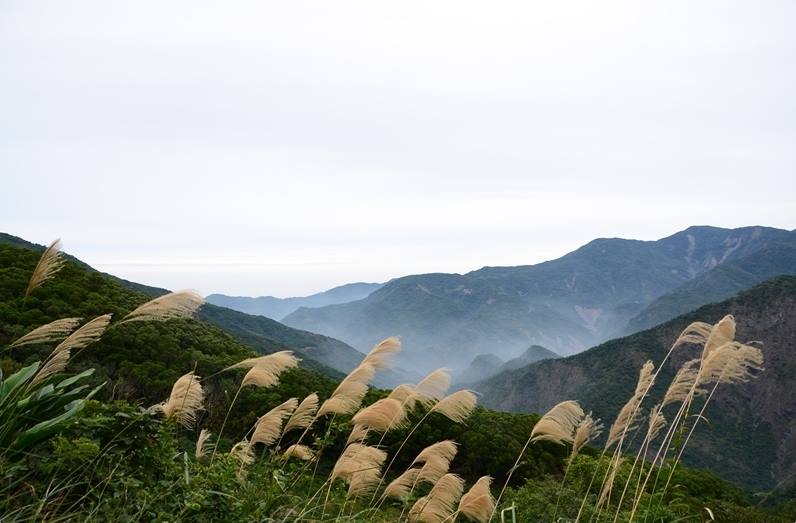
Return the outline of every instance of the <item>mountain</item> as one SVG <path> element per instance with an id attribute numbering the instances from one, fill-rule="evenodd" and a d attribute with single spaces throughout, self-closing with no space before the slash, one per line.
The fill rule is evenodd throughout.
<path id="1" fill-rule="evenodd" d="M 437 366 L 466 367 L 477 354 L 493 354 L 505 360 L 517 356 L 532 344 L 542 345 L 561 355 L 573 354 L 628 330 L 628 321 L 640 314 L 658 299 L 728 263 L 739 262 L 738 267 L 753 276 L 743 281 L 750 285 L 776 271 L 793 272 L 794 266 L 791 248 L 796 232 L 763 227 L 746 227 L 732 230 L 698 225 L 656 241 L 597 239 L 558 259 L 534 265 L 513 267 L 487 267 L 465 274 L 429 274 L 409 276 L 392 280 L 366 298 L 348 303 L 315 308 L 300 308 L 283 319 L 287 325 L 335 337 L 362 351 L 387 335 L 400 335 L 405 343 L 399 364 L 416 371 L 426 371 Z M 775 257 L 765 268 L 759 263 L 768 256 Z M 744 265 L 739 261 L 760 254 Z"/>
<path id="2" fill-rule="evenodd" d="M 517 357 L 505 362 L 498 357 L 492 354 L 482 354 L 475 357 L 467 368 L 454 374 L 454 380 L 459 387 L 487 379 L 504 371 L 516 369 L 532 363 L 546 359 L 560 358 L 559 355 L 539 345 L 531 345 L 524 353 Z"/>
<path id="3" fill-rule="evenodd" d="M 380 283 L 373 283 L 357 282 L 336 287 L 323 292 L 304 297 L 277 298 L 271 296 L 249 297 L 229 296 L 222 294 L 210 294 L 206 299 L 209 303 L 246 313 L 254 315 L 260 315 L 279 320 L 301 307 L 319 307 L 350 302 L 365 298 L 384 285 Z"/>
<path id="4" fill-rule="evenodd" d="M 334 377 L 339 377 L 353 368 L 364 355 L 344 343 L 329 337 L 292 328 L 265 317 L 250 315 L 206 303 L 199 311 L 197 317 L 205 323 L 216 327 L 233 337 L 238 344 L 250 350 L 263 354 L 285 349 L 292 349 L 305 360 L 304 365 Z M 97 271 L 74 257 L 65 254 L 70 270 L 64 274 L 75 274 L 75 278 L 92 280 L 98 277 L 111 294 L 123 295 L 126 302 L 131 303 L 167 293 L 167 290 L 132 282 Z M 0 246 L 4 249 L 9 264 L 16 259 L 35 258 L 45 247 L 0 232 Z M 23 255 L 23 251 L 31 251 L 36 254 Z M 4 284 L 0 273 L 0 284 Z M 67 278 L 65 284 L 71 283 Z"/>
<path id="5" fill-rule="evenodd" d="M 756 252 L 747 256 L 721 264 L 707 272 L 700 275 L 655 300 L 637 315 L 630 319 L 624 333 L 628 334 L 649 328 L 708 303 L 721 301 L 777 275 L 796 275 L 796 234 L 782 242 L 767 246 Z"/>
<path id="6" fill-rule="evenodd" d="M 516 370 L 505 372 L 474 386 L 483 395 L 482 402 L 486 406 L 514 412 L 543 412 L 561 400 L 576 399 L 596 416 L 610 422 L 633 391 L 640 367 L 648 359 L 659 363 L 682 328 L 694 321 L 716 322 L 726 314 L 733 314 L 737 322 L 737 339 L 762 341 L 766 369 L 748 383 L 719 387 L 706 413 L 708 422 L 696 431 L 693 442 L 684 456 L 688 465 L 710 469 L 730 480 L 754 489 L 767 489 L 796 473 L 796 315 L 796 276 L 781 276 L 763 283 L 724 302 L 708 305 L 649 330 L 608 342 L 584 352 L 567 358 L 541 361 Z M 645 403 L 647 407 L 660 399 L 679 365 L 695 355 L 691 349 L 682 349 L 674 354 L 663 370 L 651 392 L 652 398 Z"/>

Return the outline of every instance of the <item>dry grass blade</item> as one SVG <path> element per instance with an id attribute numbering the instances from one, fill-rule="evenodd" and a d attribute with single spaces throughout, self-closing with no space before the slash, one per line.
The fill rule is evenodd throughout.
<path id="1" fill-rule="evenodd" d="M 395 337 L 390 337 L 375 345 L 364 359 L 363 362 L 378 370 L 383 369 L 389 369 L 392 365 L 392 357 L 401 351 L 401 344 L 399 338 Z"/>
<path id="2" fill-rule="evenodd" d="M 582 448 L 590 442 L 599 437 L 602 431 L 603 426 L 600 421 L 593 418 L 591 412 L 583 418 L 575 429 L 572 445 L 572 450 L 570 456 L 569 461 L 571 464 Z"/>
<path id="3" fill-rule="evenodd" d="M 93 319 L 82 326 L 63 341 L 54 349 L 53 353 L 58 353 L 64 351 L 79 350 L 99 340 L 110 322 L 112 315 L 106 314 Z"/>
<path id="4" fill-rule="evenodd" d="M 545 414 L 536 424 L 531 433 L 531 441 L 535 442 L 545 440 L 560 444 L 569 443 L 573 442 L 575 435 L 575 431 L 582 420 L 584 416 L 583 410 L 576 401 L 568 400 L 556 405 Z"/>
<path id="5" fill-rule="evenodd" d="M 441 523 L 446 520 L 450 519 L 454 512 L 457 503 L 461 497 L 464 489 L 464 481 L 458 476 L 454 474 L 446 474 L 434 485 L 428 495 L 421 498 L 413 505 L 409 513 L 409 521 L 417 521 L 427 523 Z"/>
<path id="6" fill-rule="evenodd" d="M 195 457 L 199 459 L 206 456 L 208 454 L 208 450 L 207 443 L 212 434 L 206 429 L 202 429 L 197 439 L 195 449 Z"/>
<path id="7" fill-rule="evenodd" d="M 166 402 L 160 405 L 160 408 L 166 417 L 175 419 L 179 424 L 190 428 L 195 422 L 198 412 L 203 409 L 204 396 L 204 392 L 200 382 L 200 377 L 191 372 L 189 372 L 178 379 L 173 386 L 171 393 Z"/>
<path id="8" fill-rule="evenodd" d="M 452 421 L 458 423 L 462 423 L 471 415 L 477 404 L 477 397 L 472 391 L 466 390 L 462 390 L 453 393 L 445 397 L 432 407 L 431 412 L 437 412 L 445 416 Z"/>
<path id="9" fill-rule="evenodd" d="M 31 344 L 48 343 L 66 338 L 79 324 L 82 318 L 63 318 L 41 326 L 36 328 L 10 344 L 9 348 L 17 347 Z"/>
<path id="10" fill-rule="evenodd" d="M 63 266 L 64 260 L 60 251 L 61 240 L 56 238 L 45 250 L 39 260 L 32 274 L 25 292 L 25 297 L 29 296 L 31 292 L 55 276 L 55 275 Z"/>
<path id="11" fill-rule="evenodd" d="M 462 496 L 458 506 L 458 512 L 478 523 L 487 523 L 495 510 L 495 500 L 491 492 L 492 477 L 488 476 L 483 476 L 473 485 L 469 491 Z"/>
<path id="12" fill-rule="evenodd" d="M 293 444 L 286 449 L 282 455 L 284 459 L 288 459 L 294 457 L 304 461 L 312 461 L 314 458 L 314 454 L 308 446 L 299 444 Z"/>
<path id="13" fill-rule="evenodd" d="M 414 390 L 414 397 L 418 400 L 427 405 L 440 400 L 446 395 L 451 383 L 450 375 L 446 369 L 442 368 L 431 372 L 418 383 Z"/>
<path id="14" fill-rule="evenodd" d="M 312 423 L 319 404 L 319 399 L 317 393 L 312 393 L 302 400 L 302 401 L 295 410 L 286 423 L 283 431 L 283 435 L 292 430 L 299 429 L 304 429 L 310 426 Z"/>
<path id="15" fill-rule="evenodd" d="M 395 399 L 383 398 L 364 408 L 355 414 L 352 419 L 355 424 L 375 432 L 385 432 L 404 426 L 406 419 L 406 412 L 402 403 Z"/>
<path id="16" fill-rule="evenodd" d="M 400 499 L 404 499 L 408 497 L 411 490 L 418 481 L 418 475 L 421 469 L 415 468 L 409 468 L 394 480 L 388 484 L 382 496 L 383 498 L 390 497 Z"/>
<path id="17" fill-rule="evenodd" d="M 193 316 L 197 309 L 204 303 L 204 299 L 200 295 L 193 291 L 184 290 L 167 294 L 149 301 L 138 307 L 123 318 L 120 324 L 137 321 L 164 321 L 172 319 L 188 318 Z"/>
<path id="18" fill-rule="evenodd" d="M 262 443 L 269 446 L 275 443 L 279 438 L 282 432 L 282 424 L 283 420 L 291 415 L 297 407 L 299 401 L 295 398 L 291 398 L 271 410 L 257 420 L 251 439 L 252 446 L 258 443 Z"/>

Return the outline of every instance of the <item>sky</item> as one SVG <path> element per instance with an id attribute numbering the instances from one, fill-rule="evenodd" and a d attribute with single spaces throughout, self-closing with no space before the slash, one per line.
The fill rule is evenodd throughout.
<path id="1" fill-rule="evenodd" d="M 796 8 L 793 1 L 519 2 L 418 1 L 162 2 L 4 0 L 0 6 L 0 230 L 43 244 L 62 237 L 65 250 L 99 269 L 150 285 L 241 295 L 304 295 L 351 281 L 383 281 L 406 274 L 468 271 L 487 265 L 521 265 L 556 258 L 599 236 L 655 240 L 694 224 L 796 228 Z"/>

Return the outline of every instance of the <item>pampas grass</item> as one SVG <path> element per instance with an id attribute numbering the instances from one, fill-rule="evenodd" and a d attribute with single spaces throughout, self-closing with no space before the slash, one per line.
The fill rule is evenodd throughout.
<path id="1" fill-rule="evenodd" d="M 8 346 L 9 349 L 26 345 L 44 343 L 48 343 L 60 340 L 66 337 L 79 325 L 81 318 L 63 318 L 41 326 L 36 328 L 19 338 Z"/>
<path id="2" fill-rule="evenodd" d="M 252 436 L 250 441 L 252 446 L 259 443 L 269 446 L 275 443 L 282 433 L 282 424 L 283 420 L 291 415 L 298 406 L 298 400 L 295 398 L 290 398 L 260 417 L 255 424 Z"/>
<path id="3" fill-rule="evenodd" d="M 614 423 L 611 425 L 605 446 L 606 450 L 615 444 L 621 448 L 621 443 L 628 432 L 632 431 L 635 428 L 640 417 L 640 406 L 643 400 L 654 381 L 654 366 L 651 361 L 647 361 L 642 367 L 640 371 L 639 376 L 635 390 L 633 394 L 620 411 Z"/>
<path id="4" fill-rule="evenodd" d="M 364 440 L 367 436 L 369 430 L 363 426 L 355 424 L 352 428 L 352 430 L 347 439 L 346 445 L 356 442 L 364 442 Z"/>
<path id="5" fill-rule="evenodd" d="M 477 397 L 472 391 L 466 390 L 462 390 L 453 393 L 445 397 L 432 407 L 430 411 L 440 413 L 456 423 L 462 423 L 471 415 L 477 404 Z"/>
<path id="6" fill-rule="evenodd" d="M 688 396 L 694 386 L 699 373 L 700 359 L 694 359 L 686 362 L 678 370 L 673 380 L 668 388 L 663 400 L 664 407 L 670 404 L 684 401 Z M 699 388 L 695 390 L 699 393 Z"/>
<path id="7" fill-rule="evenodd" d="M 174 384 L 169 398 L 163 403 L 159 407 L 164 414 L 166 418 L 172 418 L 178 423 L 188 428 L 192 427 L 195 422 L 197 414 L 203 409 L 204 396 L 204 392 L 200 382 L 200 377 L 191 372 L 189 372 L 178 379 Z"/>
<path id="8" fill-rule="evenodd" d="M 317 393 L 312 393 L 305 398 L 298 406 L 285 424 L 282 434 L 283 436 L 291 430 L 308 428 L 312 423 L 319 404 L 319 399 Z"/>
<path id="9" fill-rule="evenodd" d="M 416 468 L 409 468 L 387 485 L 382 495 L 382 498 L 392 497 L 398 499 L 405 499 L 409 497 L 411 491 L 417 483 L 420 469 Z"/>
<path id="10" fill-rule="evenodd" d="M 573 443 L 576 429 L 581 422 L 585 414 L 583 410 L 576 401 L 569 400 L 561 402 L 548 411 L 537 423 L 534 427 L 531 433 L 530 441 L 534 442 L 543 441 L 550 441 L 557 444 Z"/>
<path id="11" fill-rule="evenodd" d="M 341 382 L 326 401 L 323 402 L 317 413 L 317 418 L 330 413 L 337 414 L 350 414 L 358 409 L 368 389 L 368 384 L 373 378 L 375 374 L 375 368 L 370 365 L 363 362 L 347 376 Z"/>
<path id="12" fill-rule="evenodd" d="M 589 412 L 578 424 L 574 432 L 572 443 L 572 448 L 569 459 L 569 464 L 571 464 L 582 448 L 590 442 L 598 438 L 602 431 L 603 426 L 599 419 L 595 420 Z"/>
<path id="13" fill-rule="evenodd" d="M 384 398 L 362 409 L 353 416 L 352 421 L 357 425 L 371 431 L 380 432 L 385 432 L 404 426 L 407 415 L 403 404 L 396 399 Z"/>
<path id="14" fill-rule="evenodd" d="M 189 318 L 193 316 L 197 309 L 204 304 L 204 299 L 194 291 L 184 290 L 182 291 L 174 292 L 161 296 L 143 304 L 125 316 L 119 324 L 138 321 L 165 321 L 173 319 Z"/>
<path id="15" fill-rule="evenodd" d="M 416 457 L 413 461 L 412 465 L 423 463 L 433 460 L 438 460 L 450 463 L 455 457 L 458 451 L 458 445 L 455 441 L 449 440 L 445 440 L 430 445 L 423 449 Z"/>
<path id="16" fill-rule="evenodd" d="M 392 367 L 392 358 L 401 351 L 401 344 L 399 338 L 395 337 L 390 337 L 375 345 L 364 359 L 362 363 L 368 365 L 377 370 L 387 369 Z"/>
<path id="17" fill-rule="evenodd" d="M 491 492 L 492 477 L 488 476 L 481 476 L 466 494 L 462 496 L 458 506 L 457 512 L 479 523 L 486 523 L 495 511 L 495 500 Z"/>
<path id="18" fill-rule="evenodd" d="M 211 436 L 211 432 L 206 429 L 202 429 L 197 439 L 195 447 L 195 457 L 198 459 L 205 457 L 209 451 L 206 445 Z"/>
<path id="19" fill-rule="evenodd" d="M 409 521 L 428 523 L 440 523 L 452 517 L 457 503 L 461 497 L 464 489 L 464 482 L 460 476 L 450 473 L 442 477 L 432 488 L 428 495 L 420 498 L 411 508 L 409 514 Z"/>
<path id="20" fill-rule="evenodd" d="M 282 351 L 258 358 L 247 359 L 227 369 L 242 368 L 249 368 L 250 370 L 245 374 L 240 386 L 243 387 L 251 385 L 256 387 L 267 388 L 279 385 L 280 375 L 287 370 L 297 367 L 300 360 L 294 356 L 292 351 Z"/>
<path id="21" fill-rule="evenodd" d="M 286 449 L 282 455 L 283 459 L 288 459 L 292 457 L 295 457 L 303 461 L 311 461 L 314 459 L 314 455 L 312 451 L 308 446 L 299 444 L 293 444 Z"/>
<path id="22" fill-rule="evenodd" d="M 357 443 L 353 443 L 345 449 L 336 462 L 329 479 L 331 483 L 338 479 L 342 479 L 348 482 L 354 474 L 365 470 L 380 469 L 387 456 L 386 452 L 380 449 Z"/>
<path id="23" fill-rule="evenodd" d="M 427 405 L 440 400 L 446 395 L 451 383 L 450 375 L 446 369 L 440 368 L 430 373 L 419 382 L 414 389 L 414 397 L 418 400 Z"/>
<path id="24" fill-rule="evenodd" d="M 60 239 L 55 239 L 45 250 L 39 260 L 31 276 L 24 296 L 27 297 L 36 289 L 55 276 L 56 273 L 63 267 L 64 261 L 60 248 L 61 244 Z"/>

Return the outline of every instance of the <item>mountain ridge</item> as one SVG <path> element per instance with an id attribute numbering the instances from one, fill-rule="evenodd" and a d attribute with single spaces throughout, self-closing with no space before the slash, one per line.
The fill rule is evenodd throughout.
<path id="1" fill-rule="evenodd" d="M 477 354 L 492 353 L 505 360 L 515 357 L 531 344 L 542 345 L 562 355 L 572 354 L 611 338 L 627 328 L 628 322 L 656 300 L 693 279 L 724 265 L 776 246 L 794 243 L 796 232 L 760 226 L 726 229 L 708 226 L 694 226 L 655 241 L 598 238 L 559 258 L 537 264 L 512 267 L 486 267 L 463 274 L 435 273 L 395 278 L 362 300 L 316 308 L 299 308 L 282 320 L 288 325 L 328 335 L 363 350 L 385 336 L 401 334 L 408 348 L 400 364 L 407 366 L 422 360 L 422 366 L 412 370 L 425 371 L 437 366 L 465 367 Z M 796 268 L 796 256 L 789 254 L 783 265 Z"/>

